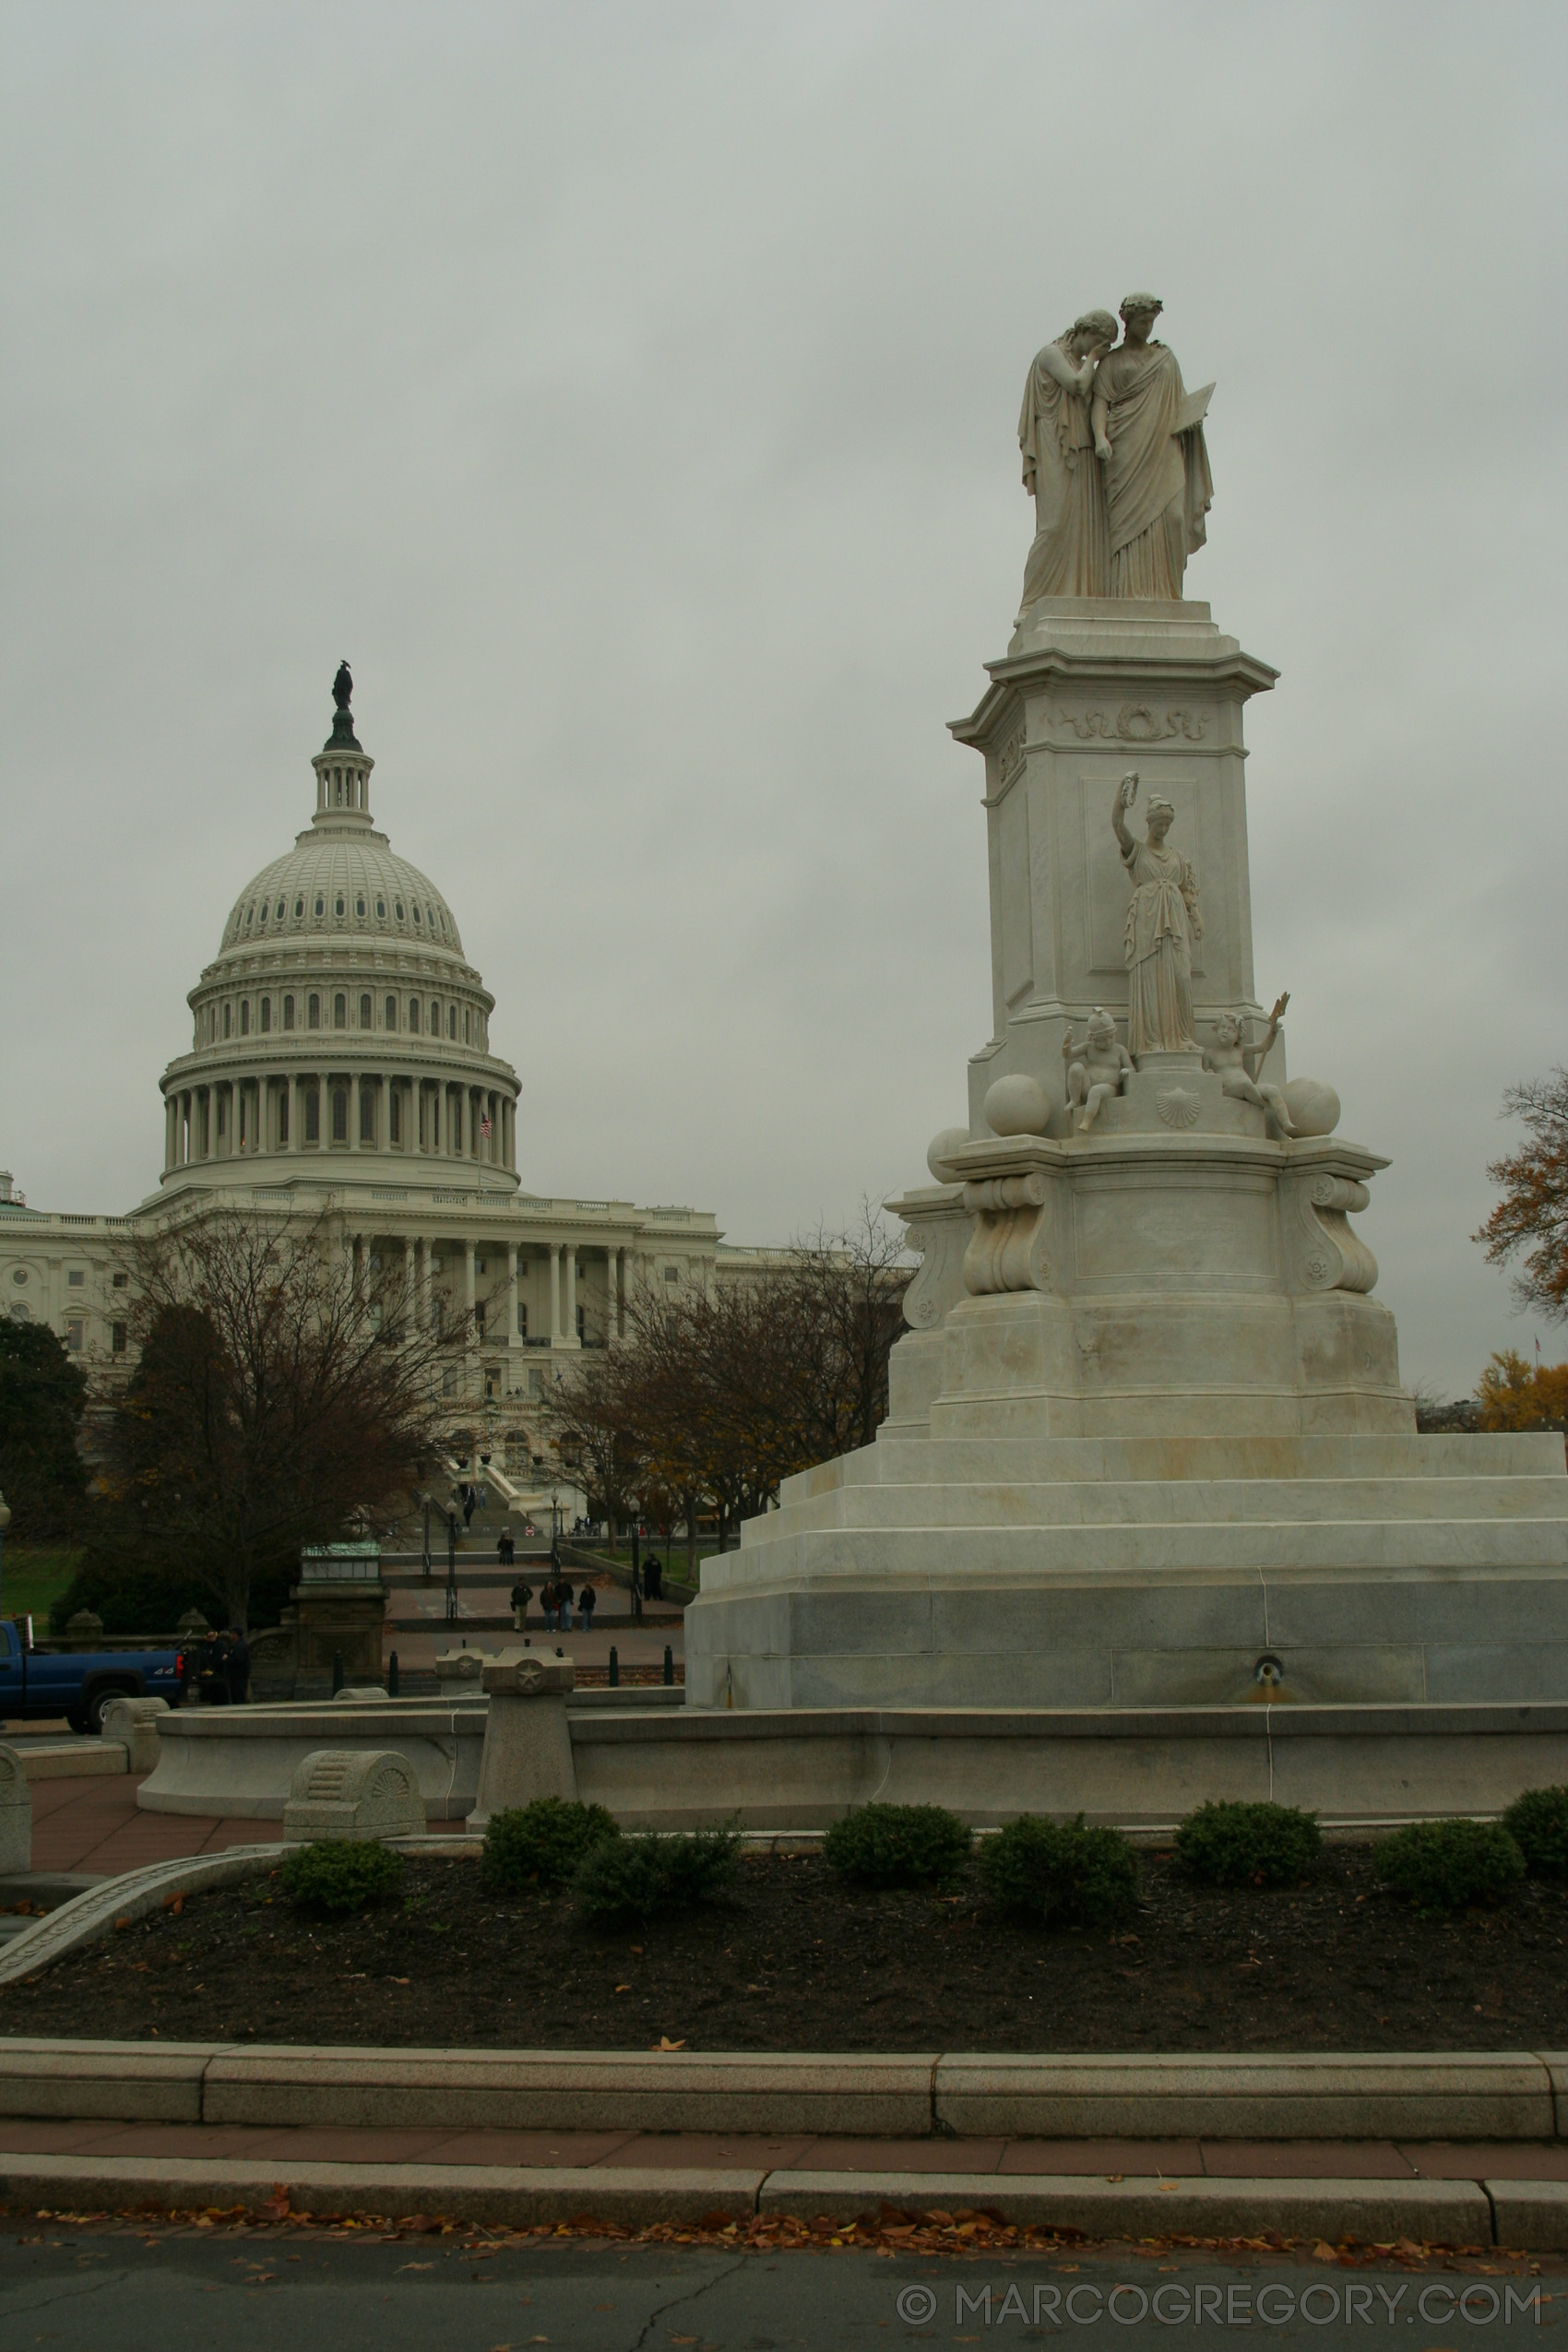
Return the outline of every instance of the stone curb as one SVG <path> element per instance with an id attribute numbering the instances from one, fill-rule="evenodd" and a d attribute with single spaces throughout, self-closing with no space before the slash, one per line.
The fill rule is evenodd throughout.
<path id="1" fill-rule="evenodd" d="M 286 2188 L 294 2209 L 321 2215 L 419 2214 L 493 2226 L 540 2226 L 589 2220 L 629 2227 L 768 2216 L 846 2224 L 891 2205 L 909 2213 L 983 2211 L 1010 2225 L 1052 2227 L 1100 2239 L 1253 2237 L 1268 2228 L 1291 2237 L 1386 2244 L 1402 2236 L 1447 2245 L 1501 2245 L 1549 2251 L 1568 2247 L 1568 2182 L 1244 2179 L 1153 2184 L 1013 2176 L 593 2168 L 513 2168 L 469 2166 L 256 2163 L 244 2160 L 41 2156 L 0 2160 L 0 2207 L 15 2212 L 261 2207 Z"/>
<path id="2" fill-rule="evenodd" d="M 1449 2244 L 1493 2243 L 1491 2210 L 1484 2188 L 1474 2180 L 1255 2179 L 1106 2181 L 1070 2176 L 895 2173 L 878 2175 L 780 2170 L 767 2175 L 758 2201 L 761 2214 L 849 2222 L 890 2204 L 909 2213 L 980 2209 L 1016 2226 L 1055 2226 L 1094 2238 L 1139 2239 L 1176 2234 L 1202 2237 L 1255 2236 L 1268 2228 L 1290 2236 L 1388 2243 L 1401 2236 Z M 1542 2183 L 1543 2192 L 1556 2189 L 1568 2216 L 1568 2184 Z"/>
<path id="3" fill-rule="evenodd" d="M 16 1750 L 22 1763 L 23 1778 L 30 1784 L 51 1779 L 124 1775 L 129 1770 L 129 1752 L 124 1742 L 105 1739 L 85 1743 L 74 1742 L 68 1745 L 23 1747 Z"/>
<path id="4" fill-rule="evenodd" d="M 1554 2115 L 1568 2106 L 1568 2054 L 1459 2053 L 1004 2057 L 980 2054 L 509 2050 L 93 2040 L 0 2036 L 0 2115 L 62 2120 L 180 2121 L 290 2127 L 705 2131 L 897 2137 L 1313 2139 L 1552 2142 Z"/>

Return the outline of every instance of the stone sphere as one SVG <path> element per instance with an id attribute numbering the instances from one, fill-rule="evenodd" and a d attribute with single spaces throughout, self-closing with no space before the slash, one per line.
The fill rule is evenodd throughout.
<path id="1" fill-rule="evenodd" d="M 1002 1136 L 1044 1134 L 1050 1117 L 1050 1102 L 1044 1089 L 1034 1078 L 1017 1073 L 996 1080 L 984 1098 L 983 1115 L 995 1134 Z"/>
<path id="2" fill-rule="evenodd" d="M 932 1139 L 928 1148 L 927 1164 L 933 1180 L 940 1183 L 952 1181 L 943 1164 L 953 1153 L 971 1139 L 967 1128 L 951 1127 L 939 1132 Z"/>
<path id="3" fill-rule="evenodd" d="M 1310 1077 L 1298 1077 L 1288 1082 L 1282 1090 L 1295 1133 L 1303 1137 L 1326 1136 L 1335 1131 L 1341 1114 L 1341 1104 L 1336 1090 L 1324 1082 Z"/>

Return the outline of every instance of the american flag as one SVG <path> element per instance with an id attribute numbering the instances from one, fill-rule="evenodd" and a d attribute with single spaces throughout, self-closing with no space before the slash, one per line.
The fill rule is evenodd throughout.
<path id="1" fill-rule="evenodd" d="M 482 1136 L 489 1137 L 492 1132 L 492 1124 L 490 1116 L 486 1115 L 481 1118 L 481 1130 Z"/>

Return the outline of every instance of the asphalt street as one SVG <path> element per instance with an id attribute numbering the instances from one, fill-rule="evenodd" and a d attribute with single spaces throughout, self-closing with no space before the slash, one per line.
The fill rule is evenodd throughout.
<path id="1" fill-rule="evenodd" d="M 1568 2346 L 1568 2274 L 1560 2263 L 1534 2279 L 1515 2265 L 1349 2270 L 1291 2261 L 1083 2251 L 1077 2260 L 1020 2256 L 959 2262 L 834 2251 L 754 2252 L 581 2240 L 481 2251 L 433 2239 L 376 2241 L 196 2234 L 96 2235 L 42 2223 L 0 2227 L 0 2340 L 9 2352 L 177 2352 L 216 2346 L 235 2352 L 524 2352 L 546 2344 L 583 2352 L 837 2352 L 837 2347 L 1084 2340 L 1129 2346 L 1206 2346 L 1234 2336 L 1281 2347 L 1397 2345 L 1403 2352 L 1500 2352 L 1503 2345 Z"/>

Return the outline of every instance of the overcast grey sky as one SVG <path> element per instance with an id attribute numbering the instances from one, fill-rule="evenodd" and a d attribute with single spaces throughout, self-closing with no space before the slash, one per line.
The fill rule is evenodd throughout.
<path id="1" fill-rule="evenodd" d="M 923 1177 L 928 1137 L 965 1114 L 965 1060 L 990 1032 L 980 766 L 945 734 L 1006 646 L 1031 526 L 1014 432 L 1028 358 L 1080 310 L 1152 283 L 1189 385 L 1218 379 L 1207 429 L 1217 500 L 1187 588 L 1283 678 L 1247 715 L 1258 991 L 1291 990 L 1290 1064 L 1338 1087 L 1347 1133 L 1392 1157 L 1364 1219 L 1410 1378 L 1467 1390 L 1491 1348 L 1533 1340 L 1467 1236 L 1487 1210 L 1502 1087 L 1568 1057 L 1563 757 L 1565 50 L 1562 6 L 1145 5 L 516 6 L 42 2 L 3 8 L 5 576 L 0 1156 L 39 1206 L 121 1210 L 153 1188 L 162 1152 L 158 1073 L 189 1040 L 184 1002 L 244 884 L 307 822 L 337 659 L 350 657 L 377 819 L 444 890 L 498 1005 L 492 1039 L 520 1070 L 519 1159 L 530 1189 L 712 1206 L 732 1240 L 775 1241 Z"/>

